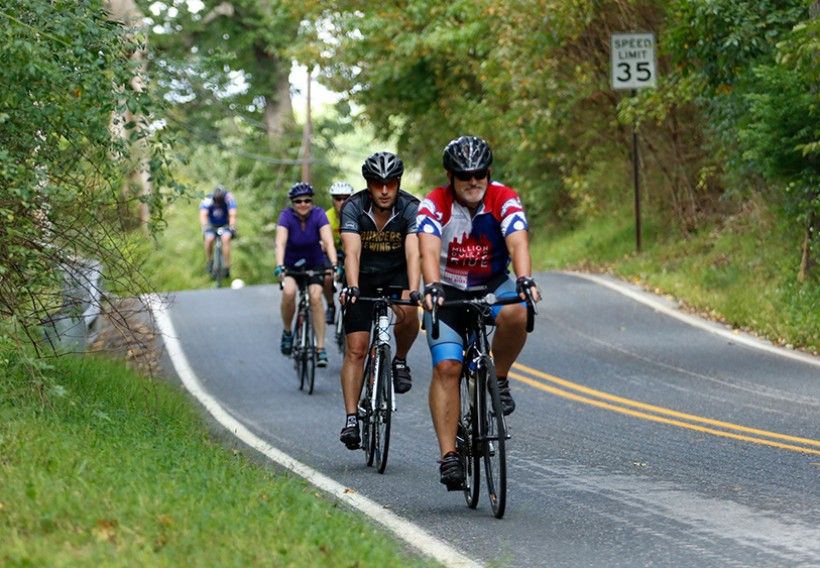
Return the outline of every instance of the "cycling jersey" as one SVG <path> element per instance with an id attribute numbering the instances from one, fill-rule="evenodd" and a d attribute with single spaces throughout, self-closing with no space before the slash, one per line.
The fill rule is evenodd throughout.
<path id="1" fill-rule="evenodd" d="M 321 247 L 320 228 L 328 224 L 328 220 L 324 211 L 318 207 L 313 207 L 308 214 L 303 226 L 302 222 L 292 207 L 288 207 L 280 214 L 277 224 L 288 230 L 288 238 L 285 248 L 285 254 L 284 263 L 286 267 L 292 267 L 300 260 L 304 259 L 306 268 L 324 267 L 324 254 Z"/>
<path id="2" fill-rule="evenodd" d="M 216 227 L 220 227 L 228 224 L 229 220 L 228 214 L 229 210 L 237 210 L 237 205 L 235 199 L 231 192 L 227 192 L 224 201 L 222 205 L 217 205 L 214 201 L 212 195 L 208 196 L 201 201 L 199 208 L 200 210 L 207 210 L 208 221 L 211 226 Z"/>
<path id="3" fill-rule="evenodd" d="M 519 196 L 512 188 L 494 181 L 489 183 L 482 203 L 473 216 L 468 208 L 455 200 L 453 191 L 447 186 L 436 187 L 420 204 L 417 220 L 417 232 L 436 236 L 442 240 L 440 261 L 441 273 L 441 282 L 462 290 L 472 286 L 486 285 L 495 277 L 501 274 L 507 274 L 510 257 L 504 238 L 517 231 L 529 229 Z"/>
<path id="4" fill-rule="evenodd" d="M 354 194 L 344 202 L 341 213 L 341 233 L 356 233 L 360 235 L 362 244 L 359 270 L 360 274 L 382 274 L 406 268 L 405 241 L 407 235 L 415 232 L 419 200 L 409 193 L 399 190 L 390 218 L 381 230 L 377 228 L 372 212 L 372 201 L 368 190 L 363 190 Z"/>
<path id="5" fill-rule="evenodd" d="M 327 217 L 331 228 L 337 253 L 342 250 L 341 238 L 340 223 L 339 215 L 337 213 L 335 207 L 332 206 L 325 211 Z"/>

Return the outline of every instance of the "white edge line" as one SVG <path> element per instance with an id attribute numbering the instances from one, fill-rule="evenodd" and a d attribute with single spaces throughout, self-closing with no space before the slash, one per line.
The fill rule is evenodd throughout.
<path id="1" fill-rule="evenodd" d="M 562 271 L 562 273 L 583 278 L 616 291 L 623 295 L 648 306 L 659 312 L 706 331 L 729 339 L 733 342 L 812 365 L 820 367 L 820 359 L 801 353 L 792 351 L 774 346 L 752 337 L 721 328 L 716 324 L 694 317 L 671 308 L 649 297 L 647 293 L 632 290 L 620 283 L 594 275 L 571 271 Z"/>
<path id="2" fill-rule="evenodd" d="M 354 492 L 348 488 L 295 459 L 261 439 L 251 432 L 240 422 L 228 414 L 225 410 L 202 386 L 190 365 L 178 339 L 172 322 L 163 301 L 155 294 L 146 297 L 164 341 L 167 352 L 178 375 L 186 388 L 220 424 L 240 440 L 276 463 L 298 475 L 321 490 L 357 509 L 390 531 L 413 548 L 449 567 L 478 568 L 482 565 L 467 557 L 440 539 L 368 498 Z"/>

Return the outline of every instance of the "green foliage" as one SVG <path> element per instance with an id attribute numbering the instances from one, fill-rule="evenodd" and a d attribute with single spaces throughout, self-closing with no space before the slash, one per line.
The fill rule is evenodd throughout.
<path id="1" fill-rule="evenodd" d="M 14 317 L 27 334 L 45 314 L 60 306 L 60 272 L 79 257 L 92 257 L 104 262 L 105 274 L 112 279 L 128 279 L 136 283 L 126 252 L 119 248 L 120 238 L 133 223 L 130 211 L 135 203 L 148 202 L 158 219 L 163 201 L 174 194 L 158 191 L 164 185 L 171 187 L 164 142 L 151 132 L 147 118 L 158 109 L 149 90 L 137 88 L 138 64 L 132 56 L 142 48 L 143 39 L 109 20 L 99 0 L 65 1 L 9 0 L 0 10 L 0 95 L 0 254 L 0 315 Z M 151 177 L 158 190 L 151 195 L 139 195 L 130 189 L 120 192 L 126 177 L 135 170 L 133 148 L 144 149 L 149 156 L 140 173 Z M 126 110 L 143 115 L 122 125 Z M 111 125 L 118 125 L 124 136 Z"/>
<path id="2" fill-rule="evenodd" d="M 421 566 L 429 564 L 408 555 L 380 531 L 321 496 L 302 480 L 256 466 L 238 451 L 231 452 L 210 440 L 208 430 L 182 394 L 164 384 L 138 377 L 119 363 L 93 358 L 62 357 L 53 361 L 53 369 L 42 370 L 42 383 L 33 386 L 28 371 L 19 367 L 20 348 L 0 335 L 0 541 L 0 563 L 4 566 L 49 566 L 82 565 L 127 566 L 238 566 L 261 565 L 288 566 Z"/>

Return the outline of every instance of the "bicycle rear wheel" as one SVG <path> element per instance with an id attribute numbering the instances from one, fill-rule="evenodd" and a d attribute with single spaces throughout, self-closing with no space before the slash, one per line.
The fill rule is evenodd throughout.
<path id="1" fill-rule="evenodd" d="M 363 408 L 362 431 L 362 446 L 365 452 L 366 465 L 372 467 L 375 455 L 375 436 L 374 432 L 375 420 L 375 416 L 371 401 L 375 382 L 374 367 L 376 367 L 375 357 L 370 354 L 367 358 L 364 370 L 363 379 L 363 394 L 361 407 Z"/>
<path id="2" fill-rule="evenodd" d="M 496 518 L 503 518 L 506 506 L 506 491 L 507 487 L 506 470 L 506 434 L 496 373 L 493 362 L 489 356 L 484 356 L 480 364 L 478 371 L 477 391 L 481 413 L 482 436 L 483 442 L 483 455 L 485 467 L 485 481 L 493 513 Z"/>
<path id="3" fill-rule="evenodd" d="M 384 473 L 387 463 L 389 448 L 392 411 L 392 372 L 390 364 L 390 346 L 381 346 L 377 354 L 379 372 L 376 396 L 376 406 L 373 413 L 374 423 L 374 433 L 375 437 L 374 444 L 375 462 L 379 473 Z"/>
<path id="4" fill-rule="evenodd" d="M 306 319 L 307 321 L 305 332 L 306 357 L 305 366 L 306 381 L 309 395 L 313 394 L 315 381 L 316 363 L 316 359 L 317 355 L 315 345 L 315 337 L 313 332 L 312 317 L 312 312 L 308 310 Z"/>
<path id="5" fill-rule="evenodd" d="M 465 467 L 465 476 L 464 493 L 466 504 L 471 508 L 476 508 L 479 500 L 481 456 L 477 442 L 479 438 L 475 396 L 476 394 L 475 387 L 471 391 L 466 372 L 460 379 L 460 404 L 461 408 L 456 445 Z"/>
<path id="6" fill-rule="evenodd" d="M 294 365 L 299 383 L 299 390 L 303 390 L 305 385 L 306 373 L 304 341 L 303 341 L 305 330 L 305 320 L 303 310 L 299 309 L 296 322 L 293 351 Z"/>

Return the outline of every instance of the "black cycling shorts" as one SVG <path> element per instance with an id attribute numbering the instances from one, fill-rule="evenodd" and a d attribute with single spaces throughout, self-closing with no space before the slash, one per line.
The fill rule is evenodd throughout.
<path id="1" fill-rule="evenodd" d="M 407 272 L 403 269 L 399 271 L 389 272 L 385 274 L 368 274 L 360 275 L 360 296 L 375 296 L 377 288 L 387 288 L 391 286 L 401 286 L 404 291 L 409 288 Z M 347 304 L 345 308 L 344 325 L 346 333 L 359 332 L 363 331 L 370 332 L 372 322 L 374 302 L 358 301 L 354 304 Z"/>
<path id="2" fill-rule="evenodd" d="M 323 285 L 324 281 L 324 273 L 319 273 L 308 277 L 304 276 L 298 276 L 288 275 L 296 280 L 298 286 L 302 280 L 307 279 L 307 285 L 311 285 L 314 284 Z M 303 270 L 311 270 L 320 271 L 326 268 L 323 266 L 315 266 L 306 268 Z M 292 267 L 286 267 L 294 270 L 302 270 Z"/>

